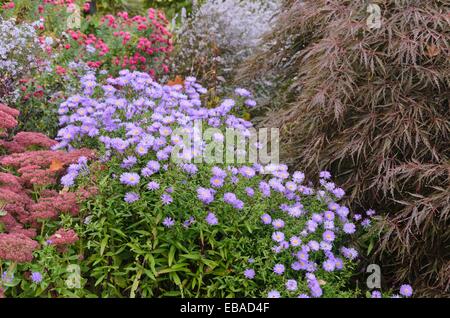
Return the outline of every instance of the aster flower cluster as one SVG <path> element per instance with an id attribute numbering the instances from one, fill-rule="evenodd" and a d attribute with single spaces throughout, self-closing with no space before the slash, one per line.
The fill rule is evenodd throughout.
<path id="1" fill-rule="evenodd" d="M 0 17 L 0 74 L 2 79 L 7 76 L 14 77 L 18 77 L 29 71 L 32 67 L 38 67 L 39 61 L 43 56 L 43 49 L 39 43 L 34 24 L 23 23 L 17 24 L 14 19 L 5 20 Z"/>
<path id="2" fill-rule="evenodd" d="M 76 148 L 93 142 L 98 144 L 97 148 L 102 149 L 102 162 L 113 169 L 114 173 L 108 177 L 122 188 L 124 202 L 132 205 L 146 198 L 162 206 L 177 208 L 180 195 L 193 195 L 203 212 L 195 215 L 176 214 L 167 209 L 161 220 L 161 225 L 169 231 L 179 228 L 191 229 L 194 224 L 204 224 L 210 227 L 220 226 L 229 220 L 230 215 L 252 210 L 256 197 L 267 205 L 271 202 L 281 202 L 271 210 L 258 212 L 257 218 L 261 225 L 260 236 L 261 248 L 270 248 L 272 256 L 267 261 L 273 263 L 272 272 L 285 290 L 272 289 L 266 297 L 304 295 L 319 297 L 323 295 L 322 280 L 327 278 L 328 273 L 337 273 L 343 270 L 345 264 L 356 260 L 358 253 L 354 248 L 342 244 L 345 238 L 355 233 L 362 223 L 373 216 L 374 211 L 368 211 L 365 218 L 358 214 L 351 217 L 348 207 L 336 203 L 346 194 L 344 190 L 336 186 L 330 179 L 330 172 L 320 172 L 320 188 L 316 189 L 306 183 L 304 174 L 299 171 L 290 174 L 286 165 L 273 164 L 265 165 L 200 165 L 194 163 L 208 144 L 192 122 L 200 118 L 210 126 L 218 128 L 234 128 L 245 134 L 252 124 L 233 115 L 233 110 L 252 98 L 246 89 L 236 89 L 236 99 L 226 99 L 213 108 L 202 107 L 201 95 L 207 91 L 192 78 L 187 78 L 182 85 L 162 86 L 145 73 L 122 70 L 118 78 L 109 78 L 105 83 L 97 81 L 95 75 L 87 75 L 83 80 L 82 91 L 61 103 L 59 111 L 62 127 L 58 134 L 59 143 L 56 148 Z M 164 175 L 173 170 L 187 180 L 196 180 L 194 189 L 188 189 L 189 181 L 173 186 L 164 182 Z M 197 142 L 201 147 L 187 147 L 177 133 L 180 129 Z M 245 269 L 244 276 L 248 279 L 258 279 L 260 270 L 254 264 Z M 69 168 L 70 182 L 63 180 L 64 186 L 75 186 L 76 168 Z M 174 146 L 180 146 L 180 162 L 170 161 Z"/>

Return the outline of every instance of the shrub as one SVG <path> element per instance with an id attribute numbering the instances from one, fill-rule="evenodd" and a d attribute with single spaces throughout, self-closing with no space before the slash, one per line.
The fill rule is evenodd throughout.
<path id="1" fill-rule="evenodd" d="M 1 45 L 0 50 L 0 101 L 5 102 L 12 97 L 17 99 L 17 96 L 10 96 L 10 92 L 13 91 L 15 86 L 18 85 L 18 80 L 22 77 L 29 74 L 40 66 L 44 53 L 38 41 L 33 24 L 17 24 L 14 19 L 5 20 L 0 17 L 0 41 Z"/>
<path id="2" fill-rule="evenodd" d="M 285 165 L 257 165 L 196 164 L 190 159 L 198 159 L 209 144 L 192 121 L 200 119 L 217 128 L 232 127 L 245 134 L 252 124 L 233 115 L 250 96 L 246 90 L 238 89 L 236 99 L 227 99 L 212 108 L 202 108 L 201 95 L 207 91 L 191 78 L 186 78 L 182 85 L 162 86 L 143 73 L 123 70 L 117 78 L 108 78 L 107 83 L 97 82 L 91 74 L 81 82 L 96 81 L 95 88 L 85 86 L 83 92 L 68 98 L 60 107 L 62 127 L 59 133 L 60 147 L 90 146 L 100 150 L 101 160 L 93 165 L 90 176 L 80 177 L 77 171 L 71 171 L 61 179 L 64 186 L 70 187 L 98 185 L 99 195 L 87 202 L 83 210 L 84 225 L 78 234 L 85 247 L 85 279 L 96 283 L 98 295 L 121 297 L 192 296 L 223 297 L 230 296 L 253 297 L 281 295 L 291 297 L 301 294 L 316 296 L 357 296 L 360 292 L 348 286 L 348 278 L 354 274 L 356 249 L 346 247 L 351 234 L 355 233 L 360 224 L 367 227 L 373 212 L 369 211 L 366 218 L 349 219 L 349 209 L 335 202 L 344 195 L 344 191 L 331 182 L 329 173 L 321 172 L 320 188 L 316 190 L 306 184 L 302 172 L 289 174 Z M 183 138 L 190 136 L 202 147 L 184 145 Z M 219 129 L 214 136 L 219 140 L 222 134 Z"/>
<path id="3" fill-rule="evenodd" d="M 276 12 L 279 6 L 279 1 L 274 0 L 269 1 L 210 0 L 203 2 L 197 2 L 190 17 L 183 20 L 181 26 L 176 30 L 177 44 L 177 49 L 174 60 L 177 74 L 185 75 L 194 74 L 203 82 L 212 87 L 220 87 L 227 80 L 232 79 L 235 69 L 244 59 L 252 54 L 254 50 L 260 46 L 262 34 L 270 30 L 270 22 L 272 17 Z"/>
<path id="4" fill-rule="evenodd" d="M 450 129 L 448 95 L 448 64 L 449 40 L 447 6 L 443 1 L 385 1 L 378 3 L 382 10 L 381 27 L 372 29 L 366 22 L 369 16 L 366 1 L 292 1 L 286 1 L 273 32 L 266 40 L 273 44 L 270 50 L 256 57 L 243 72 L 251 77 L 272 70 L 280 71 L 280 79 L 290 84 L 284 96 L 291 102 L 287 108 L 275 110 L 274 125 L 282 127 L 286 158 L 297 167 L 303 167 L 310 175 L 319 169 L 330 169 L 348 190 L 354 206 L 373 206 L 385 212 L 385 219 L 377 225 L 382 229 L 380 251 L 386 265 L 395 264 L 396 279 L 401 280 L 409 277 L 415 280 L 425 294 L 443 294 L 449 287 L 450 279 L 448 275 L 449 215 L 449 135 Z"/>

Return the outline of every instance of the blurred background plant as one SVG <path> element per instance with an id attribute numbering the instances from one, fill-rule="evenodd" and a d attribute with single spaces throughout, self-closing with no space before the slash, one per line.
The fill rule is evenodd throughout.
<path id="1" fill-rule="evenodd" d="M 281 128 L 284 148 L 284 160 L 314 176 L 317 170 L 329 169 L 349 192 L 349 199 L 354 207 L 372 207 L 384 213 L 374 234 L 381 242 L 376 254 L 396 281 L 408 278 L 415 282 L 422 295 L 448 295 L 450 284 L 450 163 L 449 57 L 450 50 L 449 1 L 412 0 L 398 1 L 391 0 L 375 1 L 381 9 L 381 23 L 377 28 L 366 22 L 369 18 L 367 1 L 286 0 L 272 33 L 264 41 L 271 48 L 254 56 L 241 71 L 241 78 L 251 81 L 269 72 L 275 73 L 282 92 L 283 104 L 273 104 L 262 123 Z"/>
<path id="2" fill-rule="evenodd" d="M 186 13 L 181 20 L 181 24 L 175 31 L 177 47 L 173 58 L 176 69 L 176 73 L 185 76 L 189 74 L 195 76 L 208 88 L 222 89 L 225 82 L 232 79 L 238 65 L 255 51 L 261 44 L 262 35 L 271 29 L 271 21 L 279 6 L 279 0 L 262 1 L 220 0 L 208 0 L 204 1 L 194 1 L 191 15 Z"/>

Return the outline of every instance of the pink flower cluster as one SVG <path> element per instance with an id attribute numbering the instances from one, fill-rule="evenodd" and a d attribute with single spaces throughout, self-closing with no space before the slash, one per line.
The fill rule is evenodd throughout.
<path id="1" fill-rule="evenodd" d="M 70 152 L 49 150 L 57 143 L 42 134 L 31 132 L 20 132 L 9 141 L 0 138 L 0 151 L 8 153 L 0 157 L 0 166 L 5 172 L 0 172 L 0 211 L 3 212 L 0 217 L 0 221 L 7 232 L 0 234 L 0 259 L 18 262 L 28 262 L 32 260 L 32 252 L 40 246 L 34 239 L 44 220 L 57 218 L 60 214 L 67 213 L 73 215 L 77 215 L 79 211 L 79 202 L 96 193 L 96 189 L 82 189 L 76 192 L 60 191 L 46 189 L 49 185 L 53 188 L 59 184 L 59 178 L 65 173 L 65 168 L 77 162 L 80 157 L 94 158 L 94 151 L 87 149 L 74 150 Z M 0 121 L 4 128 L 14 128 L 19 112 L 0 103 Z M 65 247 L 78 239 L 74 231 L 59 230 L 50 239 L 55 244 Z M 33 199 L 32 194 L 36 189 L 36 185 L 42 186 L 42 190 L 37 194 L 38 200 Z M 5 121 L 12 124 L 5 125 Z M 3 137 L 7 135 L 5 130 Z"/>
<path id="2" fill-rule="evenodd" d="M 6 234 L 0 233 L 0 259 L 7 260 L 20 263 L 30 262 L 33 257 L 33 251 L 39 247 L 39 244 L 35 241 L 22 234 L 14 233 L 10 234 Z"/>

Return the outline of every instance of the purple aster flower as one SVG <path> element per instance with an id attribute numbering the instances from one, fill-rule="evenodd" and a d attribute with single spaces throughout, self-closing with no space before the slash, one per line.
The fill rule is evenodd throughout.
<path id="1" fill-rule="evenodd" d="M 297 281 L 293 279 L 289 279 L 286 283 L 285 285 L 287 290 L 289 291 L 293 291 L 297 290 L 298 286 Z"/>
<path id="2" fill-rule="evenodd" d="M 400 288 L 400 294 L 403 296 L 408 297 L 412 296 L 413 292 L 413 290 L 411 286 L 407 284 L 402 284 Z"/>
<path id="3" fill-rule="evenodd" d="M 147 188 L 152 191 L 155 190 L 159 189 L 160 187 L 159 183 L 155 182 L 156 181 L 152 181 L 148 183 Z"/>
<path id="4" fill-rule="evenodd" d="M 327 260 L 323 263 L 323 268 L 325 271 L 330 272 L 334 271 L 335 267 L 335 263 L 334 260 L 329 259 Z"/>
<path id="5" fill-rule="evenodd" d="M 333 231 L 330 231 L 328 230 L 323 233 L 323 240 L 327 242 L 331 242 L 334 241 L 335 237 L 335 235 Z"/>
<path id="6" fill-rule="evenodd" d="M 320 244 L 316 241 L 312 240 L 308 242 L 308 245 L 312 251 L 318 251 L 320 248 Z"/>
<path id="7" fill-rule="evenodd" d="M 138 201 L 140 198 L 139 194 L 138 194 L 134 192 L 129 192 L 125 194 L 124 201 L 128 203 L 132 203 Z"/>
<path id="8" fill-rule="evenodd" d="M 216 225 L 218 224 L 218 220 L 214 213 L 211 212 L 206 216 L 205 221 L 210 225 Z"/>
<path id="9" fill-rule="evenodd" d="M 290 242 L 293 247 L 299 246 L 301 244 L 301 240 L 300 238 L 296 236 L 292 236 L 290 239 Z"/>
<path id="10" fill-rule="evenodd" d="M 371 223 L 370 219 L 364 219 L 361 223 L 361 226 L 362 224 L 363 228 L 366 228 L 370 226 L 371 224 Z"/>
<path id="11" fill-rule="evenodd" d="M 136 173 L 123 173 L 120 177 L 120 179 L 121 183 L 127 185 L 132 186 L 136 186 L 138 183 L 139 185 L 140 178 L 138 174 Z"/>
<path id="12" fill-rule="evenodd" d="M 321 171 L 319 176 L 321 177 L 319 178 L 326 179 L 330 179 L 331 177 L 331 173 L 327 171 Z"/>
<path id="13" fill-rule="evenodd" d="M 249 197 L 253 197 L 254 196 L 254 192 L 253 188 L 249 187 L 246 187 L 245 189 L 246 193 Z"/>
<path id="14" fill-rule="evenodd" d="M 323 293 L 322 289 L 321 289 L 320 285 L 316 279 L 312 279 L 308 280 L 308 286 L 311 292 L 311 295 L 314 297 L 321 297 Z"/>
<path id="15" fill-rule="evenodd" d="M 306 294 L 301 294 L 297 297 L 300 298 L 311 298 Z"/>
<path id="16" fill-rule="evenodd" d="M 41 273 L 39 272 L 32 272 L 31 276 L 31 280 L 35 283 L 39 283 L 43 281 L 42 280 L 43 278 Z"/>
<path id="17" fill-rule="evenodd" d="M 344 266 L 343 261 L 341 258 L 335 258 L 334 260 L 336 269 L 340 270 L 343 269 Z"/>
<path id="18" fill-rule="evenodd" d="M 212 168 L 212 174 L 215 176 L 223 179 L 224 178 L 227 176 L 227 173 L 223 170 L 220 168 L 215 166 L 215 167 Z"/>
<path id="19" fill-rule="evenodd" d="M 304 181 L 305 177 L 304 173 L 299 171 L 297 171 L 293 173 L 293 181 L 297 183 L 298 184 L 302 183 Z"/>
<path id="20" fill-rule="evenodd" d="M 297 261 L 291 264 L 291 268 L 296 271 L 298 271 L 302 269 L 302 264 L 299 262 Z"/>
<path id="21" fill-rule="evenodd" d="M 200 201 L 207 205 L 214 201 L 214 190 L 201 187 L 197 189 L 197 196 Z"/>
<path id="22" fill-rule="evenodd" d="M 270 215 L 268 214 L 263 214 L 261 217 L 262 222 L 267 225 L 272 223 L 272 219 Z"/>
<path id="23" fill-rule="evenodd" d="M 163 194 L 161 197 L 161 199 L 164 205 L 168 205 L 173 202 L 173 198 L 168 194 Z"/>
<path id="24" fill-rule="evenodd" d="M 255 273 L 254 269 L 246 269 L 244 272 L 244 276 L 249 279 L 253 279 L 255 277 Z"/>
<path id="25" fill-rule="evenodd" d="M 283 241 L 284 241 L 285 237 L 284 233 L 279 231 L 272 233 L 272 240 L 276 241 L 274 242 L 279 242 L 279 243 Z"/>
<path id="26" fill-rule="evenodd" d="M 276 220 L 273 220 L 272 224 L 275 229 L 279 229 L 283 228 L 285 224 L 283 220 L 279 219 L 274 219 Z"/>
<path id="27" fill-rule="evenodd" d="M 156 172 L 160 170 L 160 166 L 161 167 L 159 162 L 154 160 L 151 160 L 147 163 L 146 167 Z"/>
<path id="28" fill-rule="evenodd" d="M 348 234 L 352 234 L 355 233 L 356 229 L 356 228 L 355 224 L 351 223 L 345 223 L 343 226 L 343 231 Z"/>
<path id="29" fill-rule="evenodd" d="M 372 298 L 382 298 L 382 295 L 380 291 L 376 290 L 374 290 L 373 292 L 372 290 L 371 297 Z"/>
<path id="30" fill-rule="evenodd" d="M 241 175 L 247 178 L 251 178 L 255 176 L 255 170 L 253 168 L 246 166 L 244 166 L 239 169 Z"/>
<path id="31" fill-rule="evenodd" d="M 252 258 L 249 258 L 248 261 L 248 263 L 252 264 L 253 263 L 256 261 Z"/>
<path id="32" fill-rule="evenodd" d="M 350 260 L 351 260 L 355 259 L 358 255 L 357 251 L 353 248 L 350 248 L 342 247 L 341 250 L 342 255 L 346 258 Z"/>
<path id="33" fill-rule="evenodd" d="M 128 156 L 128 157 L 124 159 L 121 165 L 122 168 L 127 169 L 128 169 L 134 166 L 137 162 L 137 161 L 136 157 L 132 156 Z"/>
<path id="34" fill-rule="evenodd" d="M 341 188 L 337 188 L 332 191 L 335 196 L 340 199 L 341 198 L 345 195 L 345 191 Z"/>
<path id="35" fill-rule="evenodd" d="M 168 228 L 172 227 L 175 223 L 175 222 L 171 217 L 167 217 L 163 220 L 162 224 L 167 228 Z"/>
<path id="36" fill-rule="evenodd" d="M 285 270 L 285 266 L 282 264 L 276 264 L 273 269 L 273 272 L 278 275 L 282 275 L 283 274 Z"/>
<path id="37" fill-rule="evenodd" d="M 330 221 L 333 220 L 334 220 L 335 216 L 335 214 L 331 211 L 325 211 L 324 216 L 325 219 Z"/>
<path id="38" fill-rule="evenodd" d="M 280 298 L 281 296 L 279 292 L 275 290 L 272 290 L 268 292 L 268 298 Z"/>
<path id="39" fill-rule="evenodd" d="M 214 176 L 210 179 L 210 182 L 211 186 L 215 187 L 216 188 L 220 188 L 222 187 L 224 183 L 224 179 L 220 177 Z"/>
<path id="40" fill-rule="evenodd" d="M 366 215 L 368 216 L 372 216 L 375 215 L 376 212 L 374 211 L 376 210 L 370 209 L 366 211 Z"/>

